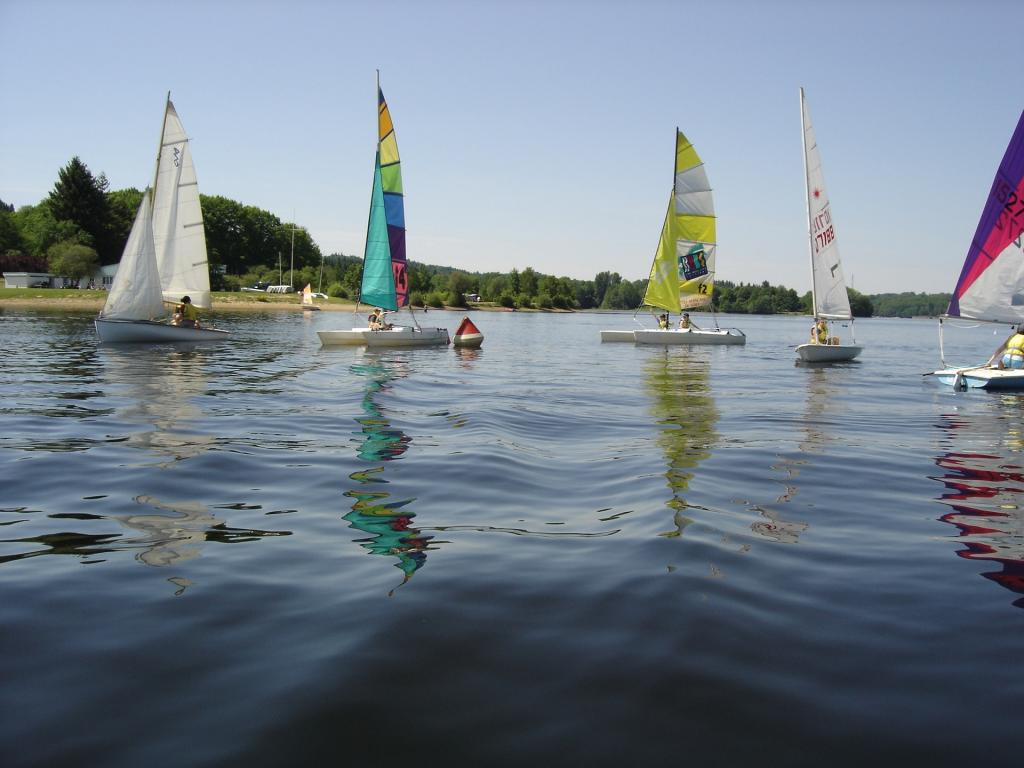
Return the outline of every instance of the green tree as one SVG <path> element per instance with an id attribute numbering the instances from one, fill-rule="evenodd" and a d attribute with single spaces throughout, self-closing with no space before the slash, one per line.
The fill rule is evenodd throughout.
<path id="1" fill-rule="evenodd" d="M 33 256 L 45 259 L 51 246 L 58 242 L 70 240 L 89 245 L 92 241 L 88 233 L 84 232 L 72 221 L 57 221 L 48 205 L 45 201 L 37 205 L 20 207 L 14 214 L 14 219 L 28 253 Z"/>
<path id="2" fill-rule="evenodd" d="M 871 300 L 866 296 L 849 287 L 847 290 L 853 316 L 858 317 L 871 317 L 874 311 Z"/>
<path id="3" fill-rule="evenodd" d="M 12 250 L 21 252 L 26 248 L 22 237 L 18 229 L 13 211 L 13 207 L 9 207 L 0 200 L 0 254 Z"/>
<path id="4" fill-rule="evenodd" d="M 100 258 L 112 263 L 120 257 L 117 246 L 112 237 L 109 205 L 106 195 L 108 184 L 105 176 L 94 177 L 85 164 L 76 156 L 58 172 L 58 179 L 46 201 L 56 221 L 71 221 L 83 232 L 89 235 L 89 244 L 94 246 Z"/>
<path id="5" fill-rule="evenodd" d="M 64 241 L 51 246 L 48 253 L 49 269 L 54 274 L 73 279 L 79 279 L 88 277 L 95 273 L 99 266 L 99 260 L 97 252 L 91 247 L 72 241 Z"/>
<path id="6" fill-rule="evenodd" d="M 606 292 L 611 285 L 616 284 L 621 281 L 621 277 L 616 273 L 610 273 L 605 271 L 597 274 L 594 280 L 594 291 L 593 291 L 595 306 L 602 305 Z"/>
<path id="7" fill-rule="evenodd" d="M 113 259 L 119 261 L 128 238 L 144 193 L 134 187 L 106 193 L 109 211 L 108 228 L 109 238 L 114 247 Z"/>

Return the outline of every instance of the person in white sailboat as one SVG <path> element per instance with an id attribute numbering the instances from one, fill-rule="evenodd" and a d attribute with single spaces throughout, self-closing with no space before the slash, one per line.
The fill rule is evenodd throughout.
<path id="1" fill-rule="evenodd" d="M 998 366 L 1001 369 L 1019 369 L 1024 368 L 1024 323 L 1017 326 L 1015 334 L 1008 340 L 1003 350 L 1002 356 Z"/>
<path id="2" fill-rule="evenodd" d="M 681 330 L 690 330 L 688 329 L 700 330 L 699 326 L 690 320 L 689 313 L 684 312 L 678 324 L 678 328 Z"/>
<path id="3" fill-rule="evenodd" d="M 821 344 L 825 345 L 829 344 L 829 333 L 827 324 L 824 319 L 819 319 L 816 324 L 812 326 L 811 337 L 811 343 Z"/>
<path id="4" fill-rule="evenodd" d="M 175 318 L 179 318 L 175 324 L 182 326 L 180 327 L 200 328 L 199 315 L 198 311 L 192 303 L 190 297 L 186 295 L 182 299 L 180 304 L 176 307 Z"/>
<path id="5" fill-rule="evenodd" d="M 373 313 L 368 317 L 371 330 L 389 330 L 394 326 L 386 321 L 384 313 L 380 308 L 376 308 Z"/>
<path id="6" fill-rule="evenodd" d="M 666 313 L 664 313 L 659 316 L 658 321 L 659 328 L 664 329 L 669 329 L 669 315 Z"/>

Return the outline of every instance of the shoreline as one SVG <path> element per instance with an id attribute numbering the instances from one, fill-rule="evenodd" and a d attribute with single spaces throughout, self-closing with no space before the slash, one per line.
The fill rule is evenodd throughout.
<path id="1" fill-rule="evenodd" d="M 10 307 L 63 310 L 94 310 L 98 313 L 105 305 L 106 295 L 76 296 L 61 295 L 47 296 L 4 296 L 4 291 L 0 289 L 0 310 Z M 220 311 L 253 311 L 300 312 L 305 311 L 297 298 L 302 294 L 287 294 L 264 299 L 234 298 L 240 294 L 215 294 L 213 298 L 213 307 L 209 310 L 203 310 L 204 314 L 215 314 Z M 571 313 L 575 310 L 547 309 L 510 309 L 505 307 L 476 305 L 468 307 L 419 308 L 412 310 L 419 314 L 429 314 L 433 312 L 516 312 Z M 330 303 L 324 302 L 316 304 L 321 311 L 336 312 L 354 312 L 357 306 L 353 301 L 334 299 Z M 371 305 L 358 305 L 367 308 Z"/>

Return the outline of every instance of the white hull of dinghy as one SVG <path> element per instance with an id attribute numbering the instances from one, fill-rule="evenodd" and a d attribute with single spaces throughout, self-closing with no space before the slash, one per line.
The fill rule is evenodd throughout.
<path id="1" fill-rule="evenodd" d="M 105 343 L 145 343 L 219 341 L 231 336 L 228 331 L 210 328 L 197 328 L 177 326 L 162 322 L 145 320 L 118 320 L 97 318 L 94 322 L 99 340 Z"/>
<path id="2" fill-rule="evenodd" d="M 796 348 L 797 354 L 803 362 L 834 362 L 849 361 L 859 356 L 863 348 L 856 345 L 836 345 L 807 343 L 800 345 Z"/>
<path id="3" fill-rule="evenodd" d="M 745 344 L 746 338 L 744 333 L 738 329 L 649 329 L 637 330 L 633 332 L 634 340 L 639 344 L 668 345 L 687 344 L 692 345 L 696 344 L 737 345 Z"/>
<path id="4" fill-rule="evenodd" d="M 601 342 L 635 342 L 634 330 L 623 331 L 615 330 L 603 330 L 600 332 Z"/>
<path id="5" fill-rule="evenodd" d="M 1024 369 L 1001 369 L 985 366 L 973 368 L 946 369 L 933 372 L 940 382 L 961 390 L 969 388 L 974 388 L 992 390 L 1024 390 Z"/>
<path id="6" fill-rule="evenodd" d="M 446 328 L 426 328 L 396 327 L 386 330 L 373 330 L 368 327 L 347 330 L 327 331 L 317 331 L 322 346 L 363 346 L 375 348 L 392 347 L 418 347 L 448 345 L 451 341 Z"/>

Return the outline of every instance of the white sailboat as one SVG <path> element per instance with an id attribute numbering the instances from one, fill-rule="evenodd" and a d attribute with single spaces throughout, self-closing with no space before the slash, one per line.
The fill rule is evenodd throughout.
<path id="1" fill-rule="evenodd" d="M 1017 326 L 1024 322 L 1024 113 L 1023 111 L 996 174 L 947 311 L 943 317 Z M 940 318 L 940 353 L 944 369 L 933 372 L 939 381 L 960 390 L 971 388 L 1011 390 L 1024 390 L 1024 369 L 1014 367 L 1014 361 L 1003 363 L 1004 342 L 982 366 L 948 367 L 943 348 L 943 318 Z"/>
<path id="2" fill-rule="evenodd" d="M 187 295 L 196 308 L 209 309 L 211 302 L 208 264 L 203 222 L 195 171 L 188 145 L 189 141 L 168 94 L 153 187 L 145 192 L 106 302 L 94 324 L 101 342 L 149 342 L 222 340 L 230 334 L 225 330 L 176 326 L 167 321 L 164 302 L 179 302 Z"/>
<path id="3" fill-rule="evenodd" d="M 408 274 L 405 237 L 404 202 L 399 154 L 393 123 L 378 81 L 378 137 L 371 202 L 365 247 L 359 302 L 393 312 L 408 304 Z M 342 345 L 376 347 L 417 347 L 447 345 L 451 342 L 447 329 L 420 327 L 410 307 L 413 326 L 402 326 L 387 322 L 341 330 L 317 331 L 322 346 Z"/>
<path id="4" fill-rule="evenodd" d="M 308 282 L 302 292 L 301 308 L 305 311 L 319 311 L 320 307 L 313 301 L 313 294 L 311 290 L 311 286 Z"/>
<path id="5" fill-rule="evenodd" d="M 853 319 L 841 264 L 829 202 L 825 187 L 820 155 L 805 101 L 804 91 L 801 87 L 800 96 L 810 261 L 812 280 L 812 300 L 815 328 L 820 321 L 825 321 L 825 340 L 819 343 L 818 336 L 812 332 L 812 342 L 799 345 L 796 349 L 801 360 L 807 362 L 835 362 L 852 360 L 861 353 L 862 347 L 855 344 L 840 344 L 837 336 L 832 336 L 827 329 L 827 320 L 849 320 L 852 338 L 853 334 Z"/>
<path id="6" fill-rule="evenodd" d="M 651 269 L 642 306 L 664 309 L 668 313 L 710 307 L 714 283 L 716 248 L 716 222 L 711 188 L 702 162 L 691 142 L 677 128 L 673 186 L 658 246 Z M 671 328 L 669 313 L 664 327 L 601 331 L 601 342 L 631 341 L 641 344 L 667 345 L 672 344 L 745 344 L 745 334 L 736 328 L 718 329 L 703 329 L 690 322 L 689 327 Z"/>

